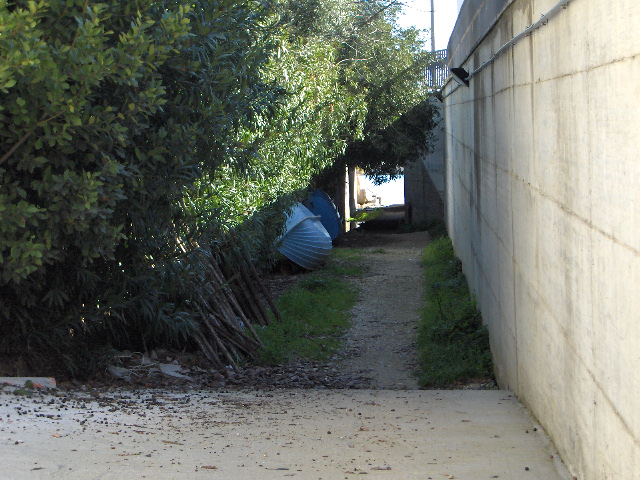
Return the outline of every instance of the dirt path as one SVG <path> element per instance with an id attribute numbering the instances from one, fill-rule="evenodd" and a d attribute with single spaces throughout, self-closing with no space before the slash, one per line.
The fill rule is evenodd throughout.
<path id="1" fill-rule="evenodd" d="M 421 265 L 421 251 L 430 239 L 426 232 L 403 234 L 369 234 L 370 242 L 377 240 L 383 246 L 373 246 L 362 248 L 367 271 L 359 281 L 360 298 L 353 311 L 352 327 L 344 339 L 344 350 L 336 364 L 342 372 L 362 375 L 371 379 L 368 387 L 376 389 L 417 389 L 418 385 L 415 375 L 417 364 L 415 341 L 420 311 L 423 302 L 424 280 Z"/>
<path id="2" fill-rule="evenodd" d="M 542 430 L 509 391 L 425 391 L 416 389 L 414 337 L 423 290 L 419 253 L 429 238 L 424 232 L 404 235 L 369 234 L 358 239 L 368 270 L 361 280 L 361 297 L 354 309 L 353 329 L 345 336 L 345 349 L 328 365 L 298 364 L 275 369 L 249 369 L 226 380 L 226 387 L 206 382 L 176 389 L 85 387 L 24 397 L 14 395 L 13 388 L 0 386 L 0 478 L 16 480 L 55 478 L 88 478 L 104 480 L 210 478 L 238 479 L 348 479 L 365 473 L 369 479 L 461 479 L 564 480 L 570 478 Z M 271 389 L 256 389 L 263 384 Z"/>

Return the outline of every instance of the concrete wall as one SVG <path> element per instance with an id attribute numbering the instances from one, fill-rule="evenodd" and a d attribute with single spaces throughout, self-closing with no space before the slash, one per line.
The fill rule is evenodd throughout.
<path id="1" fill-rule="evenodd" d="M 433 133 L 432 151 L 424 155 L 416 162 L 407 163 L 404 168 L 404 191 L 406 211 L 405 215 L 407 223 L 419 223 L 434 219 L 442 220 L 444 216 L 444 155 L 445 151 L 444 138 L 444 123 L 442 119 L 442 103 L 434 97 L 433 104 L 438 109 L 440 121 Z"/>
<path id="2" fill-rule="evenodd" d="M 572 0 L 543 26 L 524 38 L 471 79 L 470 86 L 456 89 L 452 81 L 445 88 L 446 198 L 448 228 L 490 331 L 499 385 L 512 389 L 546 429 L 573 475 L 581 480 L 640 479 L 640 31 L 640 4 L 635 0 Z M 537 20 L 558 2 L 554 0 L 513 0 L 495 20 L 475 25 L 489 0 L 466 0 L 462 9 L 470 25 L 459 20 L 448 50 L 456 63 L 471 71 L 490 58 L 497 49 Z"/>

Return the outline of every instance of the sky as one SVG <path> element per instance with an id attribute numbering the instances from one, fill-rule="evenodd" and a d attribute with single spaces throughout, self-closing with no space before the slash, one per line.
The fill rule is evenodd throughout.
<path id="1" fill-rule="evenodd" d="M 381 205 L 384 206 L 404 204 L 404 177 L 400 177 L 393 181 L 388 182 L 378 186 L 374 185 L 366 176 L 362 175 L 360 178 L 360 184 L 362 188 L 365 188 L 371 191 L 377 196 L 381 198 Z"/>
<path id="2" fill-rule="evenodd" d="M 458 3 L 454 0 L 434 0 L 435 20 L 434 31 L 435 29 L 436 50 L 446 49 L 448 41 L 456 21 L 458 13 Z M 403 28 L 415 27 L 419 29 L 431 29 L 430 0 L 403 0 L 405 14 L 400 17 L 398 23 Z M 362 186 L 371 190 L 375 194 L 380 197 L 383 206 L 398 204 L 404 203 L 404 178 L 402 177 L 396 180 L 379 186 L 374 186 L 367 178 L 361 178 Z M 428 31 L 425 37 L 429 49 L 431 44 L 431 38 Z"/>
<path id="3" fill-rule="evenodd" d="M 434 31 L 435 29 L 436 49 L 438 50 L 447 48 L 448 41 L 456 21 L 458 12 L 457 2 L 454 0 L 434 0 L 435 20 Z M 401 27 L 407 28 L 413 26 L 419 29 L 431 29 L 430 9 L 431 11 L 430 0 L 403 0 L 403 9 L 405 14 L 399 18 L 399 23 Z M 427 32 L 426 38 L 430 47 L 430 36 Z"/>

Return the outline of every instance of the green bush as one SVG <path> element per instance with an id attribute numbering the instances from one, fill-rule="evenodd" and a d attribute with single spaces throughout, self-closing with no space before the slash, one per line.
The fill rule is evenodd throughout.
<path id="1" fill-rule="evenodd" d="M 247 0 L 139 0 L 104 2 L 89 0 L 0 0 L 0 300 L 0 355 L 45 355 L 79 366 L 95 360 L 87 355 L 97 348 L 142 348 L 158 345 L 187 347 L 198 320 L 189 303 L 207 285 L 202 270 L 210 255 L 225 257 L 217 248 L 229 228 L 234 228 L 260 261 L 268 265 L 285 216 L 284 211 L 319 171 L 331 165 L 364 132 L 390 125 L 422 97 L 417 80 L 423 58 L 414 32 L 397 36 L 387 9 L 381 3 L 349 4 L 332 0 L 287 2 Z M 386 81 L 384 72 L 395 71 L 399 61 L 403 67 Z"/>
<path id="2" fill-rule="evenodd" d="M 182 206 L 185 193 L 194 187 L 204 173 L 214 171 L 225 162 L 238 166 L 252 153 L 232 143 L 239 125 L 247 122 L 275 99 L 261 82 L 258 70 L 268 57 L 262 41 L 264 14 L 260 3 L 226 0 L 189 2 L 140 0 L 100 3 L 81 0 L 0 1 L 0 117 L 0 299 L 0 352 L 13 353 L 46 346 L 58 349 L 95 330 L 117 333 L 115 339 L 146 332 L 149 320 L 167 317 L 167 322 L 157 322 L 165 337 L 172 337 L 175 330 L 189 329 L 190 317 L 173 302 L 182 293 L 167 293 L 172 283 L 184 292 L 191 274 L 185 270 L 182 248 L 190 245 L 195 223 Z"/>

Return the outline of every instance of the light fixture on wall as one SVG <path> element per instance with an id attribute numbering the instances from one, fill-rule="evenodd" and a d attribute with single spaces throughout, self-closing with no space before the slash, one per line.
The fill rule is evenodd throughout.
<path id="1" fill-rule="evenodd" d="M 452 77 L 458 84 L 469 87 L 469 80 L 468 82 L 469 73 L 463 68 L 460 67 L 456 68 L 451 68 L 450 71 L 452 73 Z"/>

